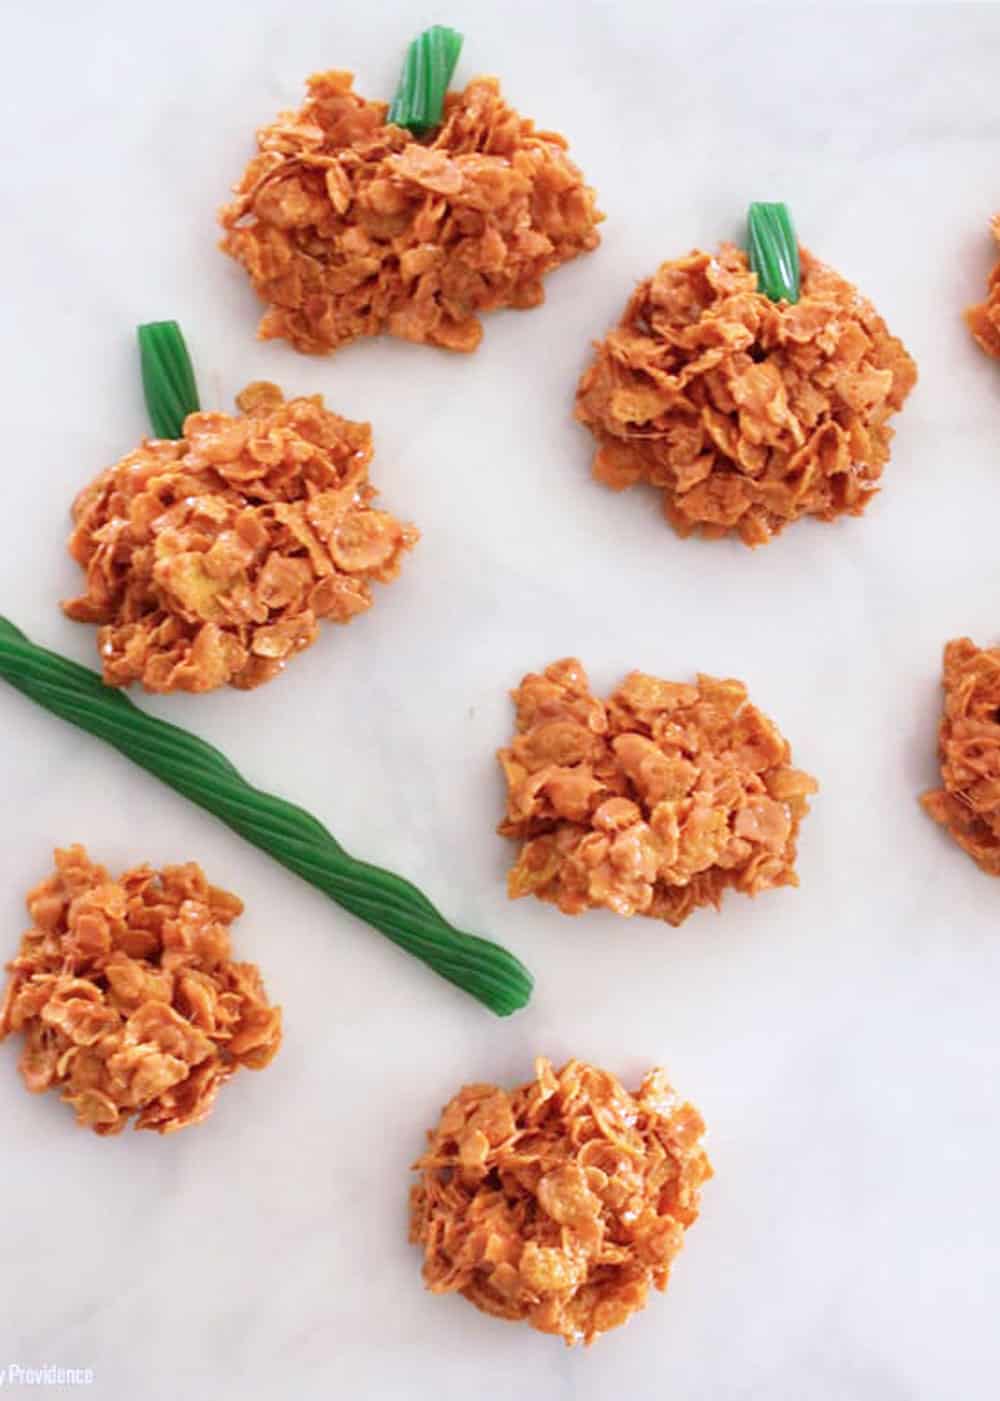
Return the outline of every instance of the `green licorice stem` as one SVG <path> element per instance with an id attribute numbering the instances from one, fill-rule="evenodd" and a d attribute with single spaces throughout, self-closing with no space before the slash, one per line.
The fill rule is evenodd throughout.
<path id="1" fill-rule="evenodd" d="M 137 329 L 144 394 L 153 431 L 157 438 L 176 439 L 183 437 L 183 423 L 188 414 L 199 411 L 200 406 L 193 370 L 185 342 L 177 322 L 172 320 L 142 324 Z"/>
<path id="2" fill-rule="evenodd" d="M 751 269 L 757 274 L 758 290 L 774 301 L 798 302 L 800 294 L 800 269 L 798 243 L 787 207 L 784 203 L 765 203 L 755 202 L 750 205 L 748 217 L 748 250 Z"/>
<path id="3" fill-rule="evenodd" d="M 435 25 L 426 30 L 409 44 L 400 81 L 388 114 L 388 122 L 420 133 L 441 123 L 444 99 L 462 47 L 463 36 L 451 28 Z"/>
<path id="4" fill-rule="evenodd" d="M 40 705 L 99 738 L 221 820 L 245 838 L 431 967 L 435 972 L 477 998 L 498 1015 L 506 1016 L 527 1004 L 532 990 L 532 976 L 512 954 L 498 945 L 452 927 L 418 889 L 402 877 L 351 857 L 318 820 L 301 808 L 251 786 L 220 751 L 190 733 L 139 710 L 123 693 L 106 687 L 97 673 L 32 643 L 11 623 L 0 615 L 0 677 Z"/>

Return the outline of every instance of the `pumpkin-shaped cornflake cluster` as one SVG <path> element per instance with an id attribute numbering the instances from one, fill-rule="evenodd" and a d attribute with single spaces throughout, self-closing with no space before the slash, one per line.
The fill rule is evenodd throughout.
<path id="1" fill-rule="evenodd" d="M 59 1089 L 81 1124 L 102 1135 L 118 1134 L 132 1117 L 136 1128 L 168 1133 L 203 1120 L 210 1111 L 220 1086 L 240 1068 L 261 1069 L 271 1061 L 281 1041 L 281 1011 L 268 1003 L 256 965 L 232 961 L 229 927 L 244 908 L 238 897 L 209 885 L 196 863 L 162 869 L 139 866 L 114 879 L 78 845 L 55 852 L 56 872 L 29 893 L 26 904 L 34 924 L 24 935 L 18 955 L 7 966 L 10 975 L 0 1009 L 0 1040 L 15 1032 L 25 1036 L 20 1068 L 29 1091 Z"/>
<path id="2" fill-rule="evenodd" d="M 276 386 L 258 382 L 237 398 L 244 416 L 199 412 L 187 416 L 182 440 L 150 440 L 97 477 L 76 499 L 70 551 L 86 573 L 86 592 L 63 606 L 71 619 L 99 624 L 98 643 L 105 683 L 122 687 L 138 681 L 149 691 L 207 691 L 225 684 L 248 689 L 274 678 L 294 656 L 316 641 L 320 619 L 344 624 L 372 605 L 371 582 L 393 580 L 419 532 L 370 504 L 377 493 L 367 478 L 373 443 L 369 425 L 344 419 L 326 409 L 320 396 L 284 400 Z"/>
<path id="3" fill-rule="evenodd" d="M 980 649 L 968 637 L 950 641 L 945 648 L 943 668 L 944 709 L 939 728 L 939 752 L 942 787 L 924 793 L 921 801 L 928 814 L 945 827 L 984 872 L 1000 877 L 1000 648 Z"/>
<path id="4" fill-rule="evenodd" d="M 986 300 L 982 303 L 969 308 L 966 314 L 967 323 L 978 344 L 990 355 L 1000 358 L 1000 259 L 990 275 Z M 995 238 L 1000 244 L 1000 213 L 992 220 L 992 230 Z"/>
<path id="5" fill-rule="evenodd" d="M 544 301 L 542 280 L 550 270 L 599 244 L 594 194 L 568 156 L 563 136 L 537 130 L 502 100 L 496 80 L 483 77 L 445 98 L 443 124 L 424 138 L 387 122 L 387 104 L 356 95 L 351 73 L 331 71 L 310 78 L 308 101 L 298 113 L 286 112 L 258 133 L 259 154 L 251 161 L 231 203 L 222 213 L 223 249 L 245 267 L 259 296 L 269 306 L 259 327 L 262 338 L 285 338 L 303 352 L 328 352 L 358 338 L 383 333 L 458 351 L 474 351 L 483 334 L 479 313 L 501 307 L 530 308 Z"/>
<path id="6" fill-rule="evenodd" d="M 716 255 L 698 251 L 662 266 L 636 289 L 618 326 L 603 339 L 579 384 L 576 413 L 598 442 L 592 470 L 597 479 L 618 491 L 644 481 L 662 491 L 665 518 L 682 537 L 696 531 L 709 538 L 734 533 L 750 546 L 764 545 L 791 522 L 807 514 L 829 522 L 841 514 L 861 515 L 872 499 L 889 456 L 891 416 L 901 408 L 916 379 L 916 365 L 873 308 L 848 281 L 801 250 L 801 296 L 796 303 L 774 302 L 757 290 L 757 280 L 743 251 L 725 244 Z"/>
<path id="7" fill-rule="evenodd" d="M 713 1172 L 700 1142 L 705 1128 L 697 1109 L 680 1101 L 661 1070 L 651 1071 L 632 1095 L 607 1071 L 573 1060 L 556 1073 L 547 1059 L 538 1059 L 533 1080 L 509 1092 L 487 1084 L 467 1085 L 450 1101 L 415 1168 L 421 1175 L 411 1194 L 411 1240 L 424 1249 L 424 1282 L 434 1293 L 458 1292 L 484 1312 L 564 1337 L 566 1344 L 589 1343 L 645 1306 L 650 1286 L 663 1291 L 686 1230 L 698 1217 L 701 1185 Z"/>
<path id="8" fill-rule="evenodd" d="M 798 883 L 794 867 L 798 829 L 816 785 L 814 778 L 790 766 L 790 747 L 773 723 L 749 702 L 742 682 L 699 676 L 697 685 L 674 683 L 633 671 L 606 703 L 592 695 L 584 667 L 571 657 L 525 677 L 513 696 L 517 713 L 517 736 L 499 755 L 507 783 L 507 805 L 499 833 L 522 844 L 507 883 L 512 898 L 533 894 L 572 915 L 599 906 L 624 916 L 643 914 L 678 925 L 700 905 L 718 905 L 729 887 L 747 894 Z"/>

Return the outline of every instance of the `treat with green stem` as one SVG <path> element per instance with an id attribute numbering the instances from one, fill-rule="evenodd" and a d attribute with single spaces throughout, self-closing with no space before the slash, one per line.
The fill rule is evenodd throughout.
<path id="1" fill-rule="evenodd" d="M 106 685 L 141 684 L 149 691 L 205 692 L 227 684 L 246 690 L 282 675 L 290 660 L 317 641 L 323 620 L 347 623 L 374 603 L 372 584 L 392 582 L 419 532 L 373 504 L 378 493 L 367 476 L 374 449 L 370 425 L 346 420 L 326 408 L 320 395 L 286 400 L 275 384 L 250 384 L 236 399 L 242 415 L 201 411 L 190 358 L 176 321 L 147 323 L 137 328 L 143 383 L 153 434 L 75 495 L 69 550 L 84 572 L 84 590 L 62 606 L 73 620 L 98 626 L 97 643 Z"/>
<path id="2" fill-rule="evenodd" d="M 768 543 L 792 522 L 808 515 L 827 523 L 842 515 L 861 515 L 875 498 L 890 452 L 892 416 L 901 409 L 917 378 L 915 363 L 868 299 L 847 279 L 799 245 L 785 204 L 756 202 L 749 207 L 747 249 L 724 242 L 715 250 L 697 249 L 663 262 L 653 275 L 633 290 L 618 323 L 600 343 L 578 386 L 576 416 L 594 435 L 593 476 L 618 492 L 644 481 L 661 492 L 664 518 L 679 535 L 717 539 L 732 533 L 752 548 Z"/>
<path id="3" fill-rule="evenodd" d="M 257 149 L 221 215 L 223 249 L 244 267 L 265 309 L 258 331 L 262 339 L 282 338 L 309 355 L 332 352 L 362 337 L 384 333 L 463 354 L 476 350 L 483 332 L 481 314 L 505 306 L 527 311 L 544 301 L 544 278 L 557 267 L 598 246 L 596 195 L 569 156 L 566 140 L 547 125 L 540 130 L 503 98 L 497 78 L 482 75 L 447 91 L 464 41 L 460 33 L 436 24 L 412 40 L 392 104 L 362 96 L 343 65 L 312 75 L 304 104 L 256 130 Z"/>

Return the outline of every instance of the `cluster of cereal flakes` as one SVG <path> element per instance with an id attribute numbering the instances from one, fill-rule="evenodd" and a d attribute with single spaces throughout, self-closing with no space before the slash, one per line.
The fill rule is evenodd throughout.
<path id="1" fill-rule="evenodd" d="M 563 136 L 537 130 L 502 100 L 496 80 L 482 77 L 446 97 L 442 125 L 426 140 L 386 122 L 387 104 L 363 99 L 352 91 L 353 75 L 333 70 L 310 78 L 308 101 L 298 113 L 286 112 L 258 133 L 258 151 L 235 190 L 237 199 L 222 211 L 223 249 L 244 266 L 267 309 L 259 328 L 262 338 L 286 338 L 300 351 L 322 353 L 381 332 L 458 351 L 474 351 L 482 336 L 479 313 L 501 307 L 530 308 L 544 301 L 543 277 L 558 265 L 597 246 L 595 195 L 567 155 Z"/>
<path id="2" fill-rule="evenodd" d="M 967 637 L 949 642 L 944 651 L 943 682 L 945 703 L 939 731 L 939 747 L 942 787 L 923 794 L 921 801 L 927 813 L 943 826 L 986 873 L 1000 876 L 1000 648 L 980 649 Z"/>
<path id="3" fill-rule="evenodd" d="M 634 671 L 606 703 L 592 696 L 583 666 L 571 657 L 525 677 L 514 694 L 518 735 L 498 756 L 507 780 L 507 806 L 499 832 L 523 844 L 507 881 L 511 898 L 534 894 L 572 915 L 599 906 L 625 916 L 641 913 L 678 925 L 700 905 L 718 906 L 727 887 L 749 894 L 798 882 L 794 867 L 798 828 L 817 783 L 807 774 L 789 766 L 790 748 L 773 723 L 750 703 L 741 682 L 699 676 L 697 685 L 676 684 Z"/>
<path id="4" fill-rule="evenodd" d="M 662 490 L 665 518 L 682 537 L 696 531 L 712 539 L 734 532 L 751 547 L 763 544 L 804 514 L 829 521 L 842 514 L 861 515 L 871 500 L 889 456 L 891 416 L 900 409 L 916 380 L 916 365 L 873 308 L 849 282 L 802 250 L 801 299 L 795 304 L 775 303 L 759 292 L 744 252 L 725 244 L 715 257 L 702 251 L 661 265 L 654 277 L 638 285 L 618 326 L 597 346 L 594 360 L 579 382 L 576 413 L 598 442 L 592 470 L 597 479 L 618 491 L 644 481 Z"/>
<path id="5" fill-rule="evenodd" d="M 15 1032 L 25 1035 L 20 1068 L 29 1091 L 59 1088 L 80 1123 L 102 1135 L 119 1133 L 134 1115 L 136 1128 L 168 1133 L 201 1121 L 209 1114 L 221 1084 L 240 1068 L 263 1069 L 277 1052 L 281 1037 L 281 1008 L 269 1006 L 256 965 L 232 961 L 228 927 L 244 908 L 234 895 L 210 886 L 197 864 L 169 867 L 159 873 L 144 865 L 113 879 L 77 845 L 55 853 L 56 872 L 29 893 L 27 904 L 34 925 L 23 937 L 18 955 L 7 965 L 10 976 L 0 1010 L 0 1040 Z"/>
<path id="6" fill-rule="evenodd" d="M 979 345 L 990 355 L 1000 357 L 1000 260 L 998 260 L 989 279 L 987 298 L 984 302 L 970 308 L 966 314 L 966 319 L 972 333 Z M 1000 243 L 1000 213 L 992 220 L 992 229 L 997 242 Z"/>
<path id="7" fill-rule="evenodd" d="M 437 1128 L 428 1134 L 429 1146 L 414 1167 L 421 1175 L 411 1194 L 411 1240 L 424 1249 L 424 1281 L 434 1293 L 458 1291 L 484 1312 L 587 1344 L 645 1306 L 650 1285 L 663 1291 L 686 1230 L 698 1217 L 701 1184 L 713 1173 L 700 1141 L 705 1127 L 696 1109 L 678 1100 L 662 1071 L 651 1071 L 633 1096 L 609 1072 L 572 1060 L 557 1073 L 540 1057 L 534 1080 L 508 1093 L 492 1085 L 467 1085 L 446 1105 Z"/>
<path id="8" fill-rule="evenodd" d="M 63 605 L 71 619 L 100 624 L 98 643 L 106 684 L 123 687 L 139 680 L 148 691 L 206 691 L 227 684 L 246 689 L 270 680 L 317 638 L 320 619 L 345 623 L 372 605 L 371 581 L 393 580 L 419 532 L 370 504 L 377 493 L 367 478 L 372 445 L 370 425 L 348 421 L 325 409 L 321 396 L 284 400 L 275 385 L 250 385 L 238 398 L 243 417 L 201 411 L 187 417 L 182 440 L 148 440 L 85 488 L 76 499 L 70 551 L 86 573 L 86 593 Z"/>

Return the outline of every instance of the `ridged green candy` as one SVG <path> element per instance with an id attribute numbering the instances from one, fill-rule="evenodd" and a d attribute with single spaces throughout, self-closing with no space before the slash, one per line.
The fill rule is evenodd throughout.
<path id="1" fill-rule="evenodd" d="M 748 252 L 751 269 L 757 274 L 758 290 L 774 301 L 798 302 L 800 294 L 800 269 L 798 243 L 787 207 L 784 203 L 767 203 L 755 202 L 750 205 L 748 217 Z"/>
<path id="2" fill-rule="evenodd" d="M 409 44 L 399 85 L 388 114 L 388 121 L 416 133 L 424 131 L 441 123 L 444 99 L 462 47 L 463 37 L 459 32 L 445 26 L 434 25 L 425 31 Z"/>
<path id="3" fill-rule="evenodd" d="M 154 434 L 158 438 L 178 440 L 183 436 L 183 423 L 188 414 L 199 411 L 200 405 L 192 366 L 185 342 L 177 322 L 172 320 L 142 324 L 137 330 L 140 353 L 142 380 L 146 404 Z"/>
<path id="4" fill-rule="evenodd" d="M 418 889 L 402 877 L 351 857 L 318 820 L 296 805 L 252 787 L 220 751 L 190 733 L 141 711 L 121 692 L 105 686 L 97 673 L 33 644 L 11 623 L 0 615 L 0 677 L 44 708 L 99 738 L 207 811 L 338 903 L 503 1017 L 526 1005 L 533 987 L 531 975 L 511 953 L 498 945 L 452 927 Z"/>

